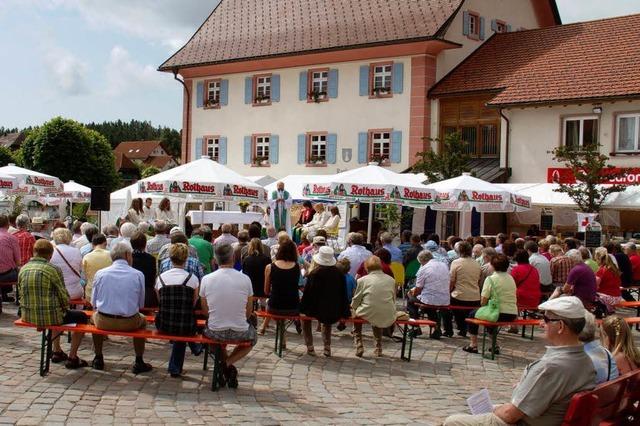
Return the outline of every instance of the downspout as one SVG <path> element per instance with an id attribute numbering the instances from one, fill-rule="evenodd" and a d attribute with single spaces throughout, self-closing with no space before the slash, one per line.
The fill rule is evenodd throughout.
<path id="1" fill-rule="evenodd" d="M 187 148 L 189 148 L 190 134 L 190 115 L 191 109 L 190 105 L 191 101 L 190 91 L 184 81 L 178 78 L 178 73 L 179 69 L 175 67 L 172 71 L 174 75 L 174 80 L 178 81 L 183 86 L 185 91 L 187 95 L 187 99 L 186 124 L 185 129 L 183 129 L 185 136 L 184 140 Z M 184 165 L 187 161 L 187 157 L 189 156 L 189 149 L 185 149 L 185 157 L 186 158 L 182 159 Z"/>
<path id="2" fill-rule="evenodd" d="M 506 138 L 505 142 L 506 146 L 505 153 L 505 168 L 507 171 L 508 179 L 511 175 L 509 168 L 509 163 L 510 129 L 510 120 L 505 116 L 502 108 L 500 108 L 499 113 L 502 118 L 506 121 Z"/>

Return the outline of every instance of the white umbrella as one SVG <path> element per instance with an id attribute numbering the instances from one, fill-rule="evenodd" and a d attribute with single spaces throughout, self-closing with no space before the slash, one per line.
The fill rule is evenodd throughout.
<path id="1" fill-rule="evenodd" d="M 191 196 L 200 199 L 224 201 L 239 201 L 260 202 L 266 200 L 264 188 L 230 169 L 206 157 L 202 158 L 141 180 L 138 183 L 138 192 L 142 194 L 151 193 L 181 197 Z"/>
<path id="2" fill-rule="evenodd" d="M 479 212 L 513 212 L 529 210 L 531 206 L 531 197 L 522 194 L 471 176 L 469 173 L 464 173 L 460 176 L 427 185 L 427 187 L 437 192 L 438 203 L 432 205 L 433 210 L 462 211 L 469 212 L 474 208 Z"/>
<path id="3" fill-rule="evenodd" d="M 81 203 L 82 202 L 90 202 L 91 196 L 91 188 L 78 183 L 72 180 L 64 183 L 64 192 L 62 193 L 56 194 L 56 196 L 63 198 L 69 199 L 73 202 Z"/>
<path id="4" fill-rule="evenodd" d="M 19 167 L 14 164 L 8 164 L 8 165 L 0 168 L 0 173 L 15 177 L 17 181 L 18 187 L 11 192 L 11 193 L 29 195 L 40 195 L 53 193 L 62 191 L 63 185 L 61 181 L 56 177 L 42 173 Z"/>

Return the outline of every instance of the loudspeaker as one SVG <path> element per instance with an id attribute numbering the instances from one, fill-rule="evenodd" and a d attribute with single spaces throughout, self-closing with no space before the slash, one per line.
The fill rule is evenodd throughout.
<path id="1" fill-rule="evenodd" d="M 110 194 L 107 189 L 103 186 L 91 187 L 91 198 L 90 209 L 94 211 L 110 211 Z"/>

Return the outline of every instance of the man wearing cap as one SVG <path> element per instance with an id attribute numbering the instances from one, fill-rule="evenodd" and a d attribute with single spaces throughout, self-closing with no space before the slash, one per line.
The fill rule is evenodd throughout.
<path id="1" fill-rule="evenodd" d="M 540 305 L 539 310 L 544 311 L 543 318 L 546 337 L 548 344 L 546 352 L 542 358 L 528 365 L 520 381 L 516 386 L 512 395 L 511 402 L 494 407 L 493 412 L 479 415 L 454 415 L 445 420 L 445 425 L 504 425 L 508 424 L 545 425 L 561 424 L 572 396 L 576 393 L 595 388 L 596 372 L 590 357 L 586 354 L 578 337 L 585 325 L 585 310 L 579 298 L 572 296 L 567 296 L 550 300 Z"/>
<path id="2" fill-rule="evenodd" d="M 425 250 L 431 251 L 434 260 L 442 262 L 449 266 L 449 258 L 446 254 L 442 254 L 438 245 L 435 241 L 429 240 L 424 246 Z"/>
<path id="3" fill-rule="evenodd" d="M 372 253 L 363 246 L 364 242 L 364 238 L 362 234 L 356 233 L 350 233 L 347 239 L 348 241 L 349 247 L 339 254 L 338 261 L 344 258 L 348 258 L 350 262 L 350 269 L 349 274 L 355 279 L 358 268 L 362 263 L 373 255 Z"/>

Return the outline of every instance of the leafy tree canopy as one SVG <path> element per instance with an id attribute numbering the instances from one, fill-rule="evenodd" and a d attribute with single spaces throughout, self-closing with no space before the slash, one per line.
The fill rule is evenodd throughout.
<path id="1" fill-rule="evenodd" d="M 3 146 L 0 146 L 0 167 L 5 166 L 10 163 L 16 163 L 16 160 L 11 150 Z"/>
<path id="2" fill-rule="evenodd" d="M 471 158 L 468 152 L 468 143 L 462 139 L 460 132 L 455 132 L 446 135 L 443 140 L 429 138 L 429 141 L 434 141 L 440 143 L 440 148 L 437 153 L 431 150 L 420 152 L 415 155 L 421 159 L 413 166 L 413 171 L 417 173 L 423 172 L 431 183 L 452 178 L 459 176 L 464 172 L 469 172 L 468 164 Z"/>
<path id="3" fill-rule="evenodd" d="M 160 169 L 154 166 L 147 166 L 142 170 L 141 174 L 141 178 L 146 178 L 154 175 L 160 173 Z"/>
<path id="4" fill-rule="evenodd" d="M 22 162 L 24 167 L 59 177 L 62 181 L 74 180 L 89 187 L 96 186 L 104 186 L 111 191 L 119 185 L 119 178 L 115 170 L 114 157 L 111 147 L 105 138 L 99 133 L 85 127 L 81 124 L 73 120 L 57 117 L 30 132 L 22 146 Z"/>
<path id="5" fill-rule="evenodd" d="M 576 183 L 559 183 L 559 188 L 555 189 L 556 192 L 565 193 L 577 204 L 581 211 L 591 213 L 599 212 L 608 195 L 626 190 L 625 186 L 617 184 L 601 186 L 623 176 L 630 171 L 628 169 L 614 168 L 609 162 L 609 157 L 600 153 L 600 145 L 587 145 L 578 150 L 565 146 L 558 147 L 550 152 L 553 156 L 553 160 L 560 162 L 573 173 Z"/>

